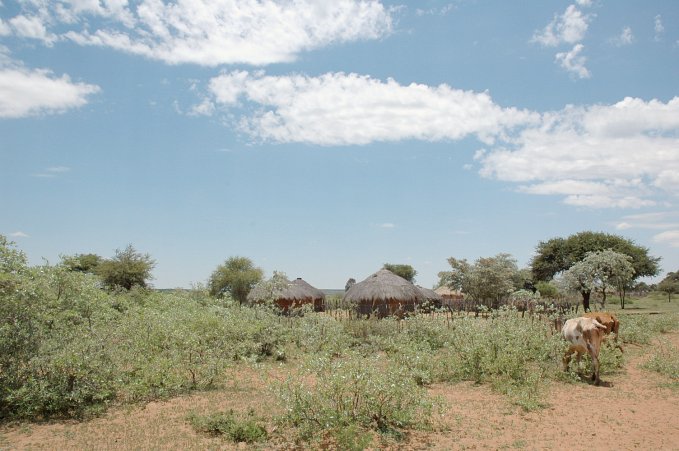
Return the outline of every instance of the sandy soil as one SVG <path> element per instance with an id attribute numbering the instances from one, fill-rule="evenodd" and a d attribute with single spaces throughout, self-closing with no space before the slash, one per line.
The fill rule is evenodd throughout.
<path id="1" fill-rule="evenodd" d="M 396 449 L 438 449 L 621 450 L 679 450 L 679 390 L 663 387 L 668 379 L 639 367 L 648 357 L 649 348 L 631 347 L 627 348 L 625 368 L 617 374 L 603 377 L 605 384 L 601 388 L 586 384 L 554 384 L 549 396 L 549 407 L 536 412 L 525 413 L 485 386 L 476 386 L 471 383 L 436 385 L 429 389 L 433 395 L 441 396 L 447 404 L 444 415 L 438 419 L 435 432 L 412 432 L 405 441 L 387 446 Z M 104 416 L 87 422 L 59 422 L 0 427 L 0 450 L 31 449 L 85 449 L 90 450 L 123 449 L 239 449 L 248 448 L 243 444 L 238 445 L 194 432 L 186 421 L 187 412 L 194 411 L 200 414 L 233 408 L 239 412 L 252 408 L 261 415 L 271 416 L 276 413 L 272 397 L 265 387 L 272 373 L 241 369 L 234 379 L 242 381 L 218 391 L 197 394 L 145 405 L 114 409 Z M 664 336 L 679 347 L 679 333 Z M 281 447 L 270 444 L 257 448 Z"/>

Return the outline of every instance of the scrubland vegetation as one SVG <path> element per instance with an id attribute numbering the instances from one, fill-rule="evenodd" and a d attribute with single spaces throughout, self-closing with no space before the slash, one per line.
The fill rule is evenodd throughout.
<path id="1" fill-rule="evenodd" d="M 564 344 L 553 326 L 556 313 L 523 315 L 507 305 L 480 316 L 439 312 L 414 315 L 406 319 L 356 319 L 338 312 L 312 313 L 284 318 L 268 305 L 246 306 L 226 295 L 218 298 L 201 288 L 161 293 L 141 286 L 127 290 L 104 290 L 100 278 L 62 265 L 29 267 L 23 254 L 4 241 L 0 261 L 0 418 L 4 421 L 32 421 L 57 418 L 89 418 L 114 405 L 163 399 L 196 390 L 217 390 L 229 383 L 230 369 L 265 362 L 276 366 L 282 376 L 267 387 L 277 414 L 267 419 L 245 412 L 214 412 L 208 415 L 190 415 L 186 420 L 201 432 L 222 435 L 227 440 L 251 442 L 270 441 L 273 433 L 298 442 L 328 441 L 345 449 L 366 447 L 377 435 L 398 440 L 406 430 L 434 428 L 435 413 L 446 407 L 426 392 L 429 384 L 468 381 L 491 386 L 521 408 L 532 411 L 548 404 L 546 394 L 551 384 L 583 384 L 575 367 L 565 374 L 560 367 Z M 624 316 L 621 338 L 624 343 L 646 344 L 657 335 L 678 328 L 677 314 Z M 656 350 L 646 368 L 666 375 L 677 384 L 678 350 L 667 343 Z M 601 354 L 602 375 L 614 373 L 624 364 L 624 354 L 607 344 Z M 265 424 L 277 424 L 275 431 L 267 431 Z"/>

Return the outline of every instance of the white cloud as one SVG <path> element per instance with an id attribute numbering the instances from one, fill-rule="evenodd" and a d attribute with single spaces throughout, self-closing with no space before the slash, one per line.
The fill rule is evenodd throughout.
<path id="1" fill-rule="evenodd" d="M 664 33 L 665 29 L 663 24 L 661 15 L 656 15 L 654 21 L 655 40 L 658 41 L 662 40 L 662 37 Z"/>
<path id="2" fill-rule="evenodd" d="M 679 228 L 679 211 L 664 211 L 660 212 L 646 213 L 634 215 L 627 215 L 622 218 L 621 221 L 615 224 L 616 229 L 620 230 L 637 229 L 662 230 Z"/>
<path id="3" fill-rule="evenodd" d="M 10 233 L 9 236 L 13 238 L 26 238 L 30 237 L 29 235 L 24 232 L 20 231 L 15 231 L 17 232 Z"/>
<path id="4" fill-rule="evenodd" d="M 563 14 L 554 18 L 543 30 L 534 32 L 532 40 L 544 46 L 553 47 L 564 43 L 569 44 L 574 44 L 581 41 L 584 37 L 589 27 L 590 15 L 585 15 L 574 5 L 569 5 Z"/>
<path id="5" fill-rule="evenodd" d="M 590 78 L 591 74 L 585 66 L 586 58 L 580 54 L 585 47 L 581 44 L 576 44 L 571 51 L 557 53 L 554 60 L 559 63 L 564 69 L 581 79 Z"/>
<path id="6" fill-rule="evenodd" d="M 44 42 L 46 45 L 51 46 L 57 40 L 57 36 L 47 31 L 47 28 L 40 17 L 36 16 L 30 16 L 20 15 L 15 17 L 14 17 L 8 21 L 9 25 L 16 35 L 20 37 L 36 39 Z"/>
<path id="7" fill-rule="evenodd" d="M 397 227 L 392 223 L 383 223 L 378 225 L 379 228 L 390 229 Z"/>
<path id="8" fill-rule="evenodd" d="M 630 27 L 625 27 L 619 36 L 618 36 L 610 41 L 615 45 L 620 46 L 624 46 L 632 44 L 634 41 L 634 36 Z"/>
<path id="9" fill-rule="evenodd" d="M 365 144 L 376 141 L 393 141 L 412 139 L 432 141 L 461 139 L 473 134 L 488 144 L 500 138 L 511 128 L 535 121 L 539 118 L 535 113 L 497 106 L 488 94 L 454 89 L 444 84 L 433 87 L 419 84 L 401 85 L 392 79 L 384 81 L 357 74 L 329 73 L 316 77 L 299 75 L 287 76 L 267 76 L 260 72 L 253 73 L 239 71 L 223 74 L 211 80 L 210 89 L 215 101 L 224 108 L 255 107 L 238 122 L 240 129 L 258 139 L 279 142 L 301 142 L 325 145 Z"/>
<path id="10" fill-rule="evenodd" d="M 4 19 L 0 18 L 0 36 L 7 36 L 11 34 L 12 32 L 10 25 L 4 21 L 2 20 Z"/>
<path id="11" fill-rule="evenodd" d="M 433 8 L 427 9 L 423 9 L 417 8 L 415 11 L 417 16 L 423 16 L 430 15 L 439 16 L 443 16 L 447 15 L 456 9 L 456 4 L 450 3 L 442 7 Z"/>
<path id="12" fill-rule="evenodd" d="M 386 9 L 378 0 L 224 0 L 216 2 L 209 0 L 179 0 L 167 3 L 159 0 L 144 0 L 131 6 L 122 0 L 96 1 L 79 0 L 52 4 L 50 20 L 70 27 L 60 36 L 81 45 L 103 46 L 173 64 L 191 63 L 207 66 L 241 63 L 259 65 L 292 61 L 302 52 L 333 44 L 364 39 L 377 39 L 390 33 L 392 28 L 391 10 Z M 107 17 L 107 28 L 98 28 L 87 20 L 91 17 Z"/>
<path id="13" fill-rule="evenodd" d="M 598 105 L 587 107 L 568 107 L 563 110 L 543 114 L 540 127 L 527 127 L 510 141 L 480 155 L 481 171 L 483 176 L 524 184 L 518 189 L 531 194 L 564 195 L 566 203 L 579 206 L 632 208 L 655 205 L 659 196 L 676 196 L 679 191 L 679 130 L 679 96 L 665 103 L 657 100 L 645 101 L 633 98 L 627 98 L 613 105 Z"/>
<path id="14" fill-rule="evenodd" d="M 52 173 L 63 173 L 71 171 L 69 167 L 61 166 L 56 166 L 54 167 L 50 167 L 46 169 L 47 172 Z"/>
<path id="15" fill-rule="evenodd" d="M 669 230 L 656 235 L 652 238 L 654 242 L 666 244 L 670 246 L 679 248 L 679 230 Z"/>
<path id="16" fill-rule="evenodd" d="M 215 111 L 215 107 L 213 103 L 208 99 L 204 99 L 201 103 L 193 106 L 190 110 L 188 114 L 191 116 L 211 116 Z"/>
<path id="17" fill-rule="evenodd" d="M 28 69 L 16 64 L 8 66 L 0 66 L 0 118 L 18 118 L 49 113 L 59 113 L 86 105 L 88 96 L 100 91 L 99 86 L 82 83 L 73 83 L 67 74 L 57 78 L 49 71 L 42 69 Z"/>
<path id="18" fill-rule="evenodd" d="M 576 0 L 576 3 L 581 6 L 586 7 L 592 6 L 590 5 L 592 4 L 591 0 Z"/>

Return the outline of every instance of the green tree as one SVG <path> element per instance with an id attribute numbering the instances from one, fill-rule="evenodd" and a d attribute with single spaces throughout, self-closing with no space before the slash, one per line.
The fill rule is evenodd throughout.
<path id="1" fill-rule="evenodd" d="M 26 256 L 23 252 L 16 249 L 14 242 L 8 240 L 5 236 L 0 234 L 0 294 L 11 292 L 15 286 L 19 283 L 21 275 L 25 273 L 28 269 Z"/>
<path id="2" fill-rule="evenodd" d="M 88 254 L 76 254 L 72 256 L 62 256 L 62 264 L 68 269 L 72 271 L 94 274 L 96 274 L 99 266 L 103 260 L 99 255 L 90 253 Z"/>
<path id="3" fill-rule="evenodd" d="M 591 292 L 596 289 L 602 293 L 602 307 L 605 307 L 607 295 L 613 289 L 617 289 L 621 297 L 621 305 L 624 309 L 624 289 L 634 277 L 634 269 L 632 265 L 630 256 L 608 249 L 602 251 L 588 252 L 584 259 L 571 266 L 564 274 L 564 279 L 571 288 L 580 292 L 583 297 L 583 307 L 586 311 L 590 310 L 590 302 Z"/>
<path id="4" fill-rule="evenodd" d="M 147 282 L 152 279 L 151 273 L 156 263 L 148 254 L 143 254 L 139 252 L 130 244 L 123 250 L 116 250 L 113 258 L 104 260 L 97 266 L 97 274 L 100 276 L 105 287 L 112 290 L 118 288 L 122 288 L 129 290 L 134 286 L 147 287 Z"/>
<path id="5" fill-rule="evenodd" d="M 460 290 L 471 299 L 477 303 L 489 304 L 493 308 L 497 307 L 515 290 L 522 280 L 516 261 L 508 254 L 503 253 L 490 258 L 480 258 L 473 264 L 468 263 L 465 259 L 460 260 L 450 257 L 448 262 L 453 270 L 439 273 L 440 282 L 451 289 Z"/>
<path id="6" fill-rule="evenodd" d="M 668 273 L 664 279 L 658 284 L 657 289 L 662 292 L 668 295 L 668 302 L 671 302 L 671 295 L 679 293 L 679 271 Z"/>
<path id="7" fill-rule="evenodd" d="M 263 272 L 261 268 L 255 267 L 250 258 L 235 256 L 229 258 L 222 264 L 217 267 L 210 277 L 208 283 L 209 291 L 212 296 L 221 297 L 228 293 L 241 304 L 245 303 L 247 296 L 253 287 L 263 279 Z"/>
<path id="8" fill-rule="evenodd" d="M 576 263 L 583 260 L 589 252 L 603 251 L 608 249 L 631 257 L 631 262 L 634 272 L 634 276 L 622 290 L 623 296 L 629 287 L 637 278 L 657 275 L 660 270 L 659 264 L 660 258 L 650 256 L 648 248 L 636 245 L 633 241 L 620 236 L 597 232 L 586 231 L 572 235 L 567 238 L 555 238 L 539 243 L 536 249 L 536 253 L 531 262 L 531 268 L 535 281 L 549 281 L 557 274 L 567 270 Z"/>
<path id="9" fill-rule="evenodd" d="M 550 282 L 540 281 L 534 286 L 540 294 L 542 298 L 550 299 L 554 299 L 558 298 L 560 294 L 558 287 L 554 283 Z"/>
<path id="10" fill-rule="evenodd" d="M 411 265 L 403 264 L 395 264 L 385 263 L 383 268 L 388 270 L 397 275 L 413 283 L 415 282 L 415 277 L 417 272 Z"/>
<path id="11" fill-rule="evenodd" d="M 615 235 L 598 232 L 585 231 L 565 238 L 554 238 L 538 244 L 535 254 L 531 262 L 531 268 L 536 281 L 542 280 L 547 281 L 560 272 L 567 270 L 575 263 L 584 259 L 588 252 L 601 251 L 608 249 L 630 256 L 636 277 L 656 276 L 660 270 L 659 265 L 660 258 L 650 256 L 647 248 L 637 245 L 631 240 Z"/>

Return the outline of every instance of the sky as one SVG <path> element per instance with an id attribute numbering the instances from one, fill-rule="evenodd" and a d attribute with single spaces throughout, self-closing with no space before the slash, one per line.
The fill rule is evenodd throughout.
<path id="1" fill-rule="evenodd" d="M 64 254 L 95 253 L 107 258 L 129 244 L 157 260 L 152 284 L 159 288 L 187 287 L 204 282 L 230 256 L 246 256 L 270 276 L 276 269 L 320 288 L 343 288 L 348 278 L 364 279 L 387 263 L 413 265 L 418 285 L 433 287 L 450 256 L 471 261 L 507 252 L 526 268 L 539 242 L 588 230 L 624 236 L 661 258 L 662 273 L 679 270 L 679 2 L 607 0 L 544 1 L 420 0 L 174 0 L 0 0 L 0 231 L 28 255 L 30 264 L 57 263 Z"/>

